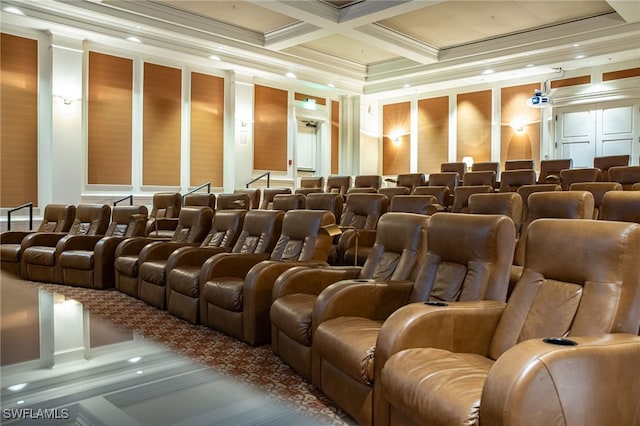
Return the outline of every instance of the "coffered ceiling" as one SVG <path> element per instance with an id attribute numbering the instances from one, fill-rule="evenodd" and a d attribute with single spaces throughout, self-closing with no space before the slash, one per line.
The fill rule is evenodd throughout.
<path id="1" fill-rule="evenodd" d="M 199 0 L 3 0 L 1 5 L 19 8 L 25 16 L 2 12 L 3 23 L 57 31 L 70 31 L 96 43 L 119 44 L 128 36 L 136 36 L 141 43 L 125 46 L 133 50 L 171 49 L 178 57 L 205 58 L 213 68 L 231 69 L 250 75 L 280 77 L 291 71 L 300 82 L 319 87 L 331 87 L 348 92 L 380 95 L 447 84 L 452 81 L 476 82 L 548 73 L 557 68 L 566 70 L 640 58 L 640 0 L 539 1 L 529 0 L 471 1 L 455 0 L 235 0 L 221 1 Z"/>

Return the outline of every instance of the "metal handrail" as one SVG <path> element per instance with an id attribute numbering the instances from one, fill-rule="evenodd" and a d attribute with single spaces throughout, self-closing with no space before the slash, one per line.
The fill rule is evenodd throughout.
<path id="1" fill-rule="evenodd" d="M 210 193 L 211 191 L 211 182 L 207 182 L 191 190 L 182 196 L 184 198 L 188 195 L 189 195 L 205 187 L 207 188 L 207 193 Z"/>
<path id="2" fill-rule="evenodd" d="M 7 211 L 7 230 L 11 230 L 11 213 L 27 207 L 29 207 L 29 230 L 33 230 L 33 204 L 34 203 L 30 202 L 17 207 L 11 209 Z"/>
<path id="3" fill-rule="evenodd" d="M 129 195 L 127 196 L 126 196 L 113 202 L 114 207 L 115 206 L 119 203 L 125 200 L 129 199 L 129 205 L 133 205 L 133 195 Z"/>
<path id="4" fill-rule="evenodd" d="M 268 171 L 255 178 L 246 184 L 246 188 L 249 188 L 249 185 L 266 176 L 267 178 L 267 183 L 266 187 L 269 188 L 270 186 L 270 171 Z"/>

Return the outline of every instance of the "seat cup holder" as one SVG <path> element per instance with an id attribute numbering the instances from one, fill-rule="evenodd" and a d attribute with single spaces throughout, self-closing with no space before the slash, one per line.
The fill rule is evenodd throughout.
<path id="1" fill-rule="evenodd" d="M 427 301 L 423 303 L 426 305 L 433 306 L 448 306 L 448 303 L 436 301 Z"/>
<path id="2" fill-rule="evenodd" d="M 578 344 L 578 343 L 572 340 L 564 338 L 554 337 L 548 337 L 550 338 L 545 338 L 544 337 L 543 342 L 550 344 L 565 346 L 574 346 Z"/>
<path id="3" fill-rule="evenodd" d="M 375 280 L 371 279 L 354 279 L 351 281 L 361 283 L 373 282 Z"/>

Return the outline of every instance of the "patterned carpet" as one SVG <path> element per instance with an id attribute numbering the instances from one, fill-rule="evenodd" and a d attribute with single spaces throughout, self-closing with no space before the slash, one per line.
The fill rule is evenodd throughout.
<path id="1" fill-rule="evenodd" d="M 26 282 L 26 284 L 43 288 L 49 291 L 59 293 L 76 300 L 88 308 L 91 313 L 107 320 L 118 326 L 135 331 L 148 338 L 221 373 L 242 381 L 293 407 L 296 411 L 322 423 L 334 425 L 353 425 L 353 421 L 338 408 L 333 405 L 318 389 L 298 376 L 294 371 L 273 354 L 270 345 L 254 347 L 204 326 L 194 325 L 148 305 L 142 301 L 117 291 L 103 291 L 52 284 Z"/>

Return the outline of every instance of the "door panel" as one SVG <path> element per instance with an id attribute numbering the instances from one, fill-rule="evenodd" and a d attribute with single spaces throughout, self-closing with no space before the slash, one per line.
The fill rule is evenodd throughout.
<path id="1" fill-rule="evenodd" d="M 558 112 L 558 133 L 560 137 L 558 141 L 559 158 L 573 158 L 573 168 L 587 167 L 591 167 L 595 153 L 595 125 L 594 114 L 590 106 L 580 106 L 575 108 L 560 110 Z"/>
<path id="2" fill-rule="evenodd" d="M 634 107 L 629 105 L 623 106 L 603 107 L 600 111 L 602 118 L 602 132 L 597 132 L 596 149 L 596 154 L 599 156 L 627 154 L 631 156 L 632 152 L 634 131 Z"/>

